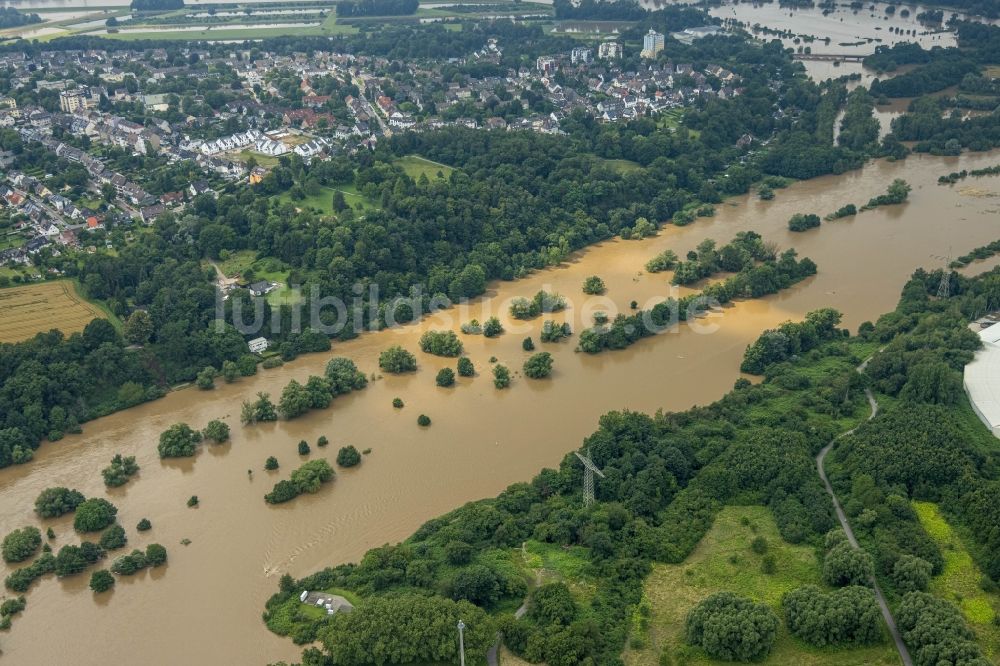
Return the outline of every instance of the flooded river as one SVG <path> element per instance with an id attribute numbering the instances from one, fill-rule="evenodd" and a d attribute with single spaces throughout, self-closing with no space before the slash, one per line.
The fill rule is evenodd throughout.
<path id="1" fill-rule="evenodd" d="M 740 196 L 718 207 L 717 215 L 683 228 L 666 227 L 655 239 L 606 242 L 574 256 L 569 263 L 516 282 L 498 284 L 462 318 L 452 309 L 405 329 L 370 333 L 333 349 L 210 391 L 180 390 L 156 402 L 86 424 L 84 434 L 41 447 L 32 465 L 0 470 L 0 533 L 37 521 L 31 512 L 34 498 L 44 487 L 63 485 L 114 501 L 134 547 L 156 540 L 169 548 L 169 566 L 120 580 L 113 593 L 97 597 L 87 588 L 88 576 L 43 579 L 28 592 L 28 609 L 0 639 L 4 661 L 14 664 L 259 664 L 298 657 L 299 648 L 267 632 L 259 617 L 264 603 L 285 571 L 298 577 L 327 565 L 356 560 L 370 547 L 403 539 L 426 520 L 471 500 L 493 495 L 512 482 L 529 479 L 541 467 L 554 465 L 596 427 L 598 416 L 611 409 L 678 410 L 715 400 L 732 386 L 743 350 L 765 328 L 820 307 L 838 307 L 851 328 L 894 307 L 902 285 L 916 266 L 941 266 L 931 255 L 959 254 L 1000 237 L 1000 178 L 976 179 L 975 190 L 935 185 L 939 174 L 1000 163 L 1000 151 L 957 158 L 914 157 L 899 163 L 876 162 L 848 175 L 819 178 L 780 190 L 770 203 Z M 590 311 L 652 302 L 669 294 L 669 274 L 645 274 L 643 264 L 667 247 L 683 255 L 705 237 L 725 242 L 738 231 L 751 229 L 818 262 L 819 274 L 781 294 L 738 304 L 699 325 L 718 329 L 711 334 L 686 328 L 642 341 L 627 350 L 590 356 L 574 352 L 574 339 L 558 344 L 537 344 L 555 356 L 554 376 L 538 382 L 516 376 L 509 390 L 494 390 L 489 372 L 490 355 L 518 370 L 527 355 L 520 349 L 523 336 L 537 337 L 541 322 L 504 322 L 509 332 L 496 339 L 461 336 L 479 374 L 448 389 L 434 386 L 436 369 L 455 363 L 417 352 L 421 369 L 412 376 L 377 378 L 364 391 L 336 399 L 332 407 L 292 421 L 244 428 L 239 423 L 240 402 L 262 390 L 277 396 L 287 381 L 321 373 L 330 355 L 350 356 L 364 372 L 376 372 L 378 352 L 397 342 L 416 352 L 420 332 L 450 326 L 501 308 L 509 299 L 545 288 L 565 294 L 578 307 L 566 314 L 577 332 Z M 318 493 L 277 507 L 264 504 L 263 493 L 302 462 L 295 449 L 300 438 L 313 443 L 324 434 L 331 445 L 312 454 L 333 459 L 341 445 L 373 450 L 359 467 L 339 472 L 336 481 Z M 196 458 L 162 463 L 155 452 L 158 433 L 179 420 L 200 428 L 213 418 L 225 419 L 234 429 L 230 444 L 204 447 Z M 787 218 L 798 212 L 828 213 L 849 202 L 862 204 L 899 176 L 914 185 L 909 204 L 870 211 L 799 235 L 786 231 Z M 99 471 L 116 452 L 136 456 L 143 470 L 123 488 L 106 492 Z M 582 302 L 581 282 L 591 274 L 601 275 L 608 287 L 605 303 Z M 50 521 L 58 535 L 53 547 L 77 541 L 68 519 Z M 154 528 L 140 536 L 133 527 L 146 516 Z M 282 467 L 271 474 L 261 468 L 272 454 Z M 421 412 L 434 420 L 425 430 L 415 424 Z M 186 508 L 187 497 L 197 494 L 200 507 Z M 406 401 L 402 411 L 391 408 L 394 396 Z"/>

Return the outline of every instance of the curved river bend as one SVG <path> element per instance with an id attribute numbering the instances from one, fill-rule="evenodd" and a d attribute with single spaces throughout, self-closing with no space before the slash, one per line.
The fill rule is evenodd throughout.
<path id="1" fill-rule="evenodd" d="M 83 434 L 41 447 L 32 465 L 0 470 L 0 533 L 37 521 L 31 512 L 35 496 L 46 486 L 64 485 L 113 500 L 134 547 L 155 540 L 169 547 L 169 566 L 123 579 L 111 594 L 95 597 L 87 587 L 88 576 L 43 579 L 28 592 L 28 608 L 1 639 L 4 658 L 16 664 L 259 664 L 298 657 L 299 648 L 265 630 L 259 615 L 281 572 L 300 576 L 327 565 L 358 559 L 370 547 L 404 538 L 426 520 L 473 499 L 494 495 L 512 482 L 529 479 L 540 467 L 554 465 L 594 429 L 598 416 L 611 409 L 678 410 L 715 400 L 733 385 L 743 349 L 764 329 L 822 306 L 839 308 L 851 328 L 892 308 L 905 281 L 916 266 L 940 267 L 935 255 L 959 254 L 1000 237 L 1000 178 L 971 179 L 947 188 L 935 184 L 939 174 L 996 164 L 1000 152 L 955 158 L 912 157 L 900 163 L 875 162 L 856 172 L 796 183 L 768 203 L 742 196 L 717 207 L 717 215 L 683 228 L 669 226 L 647 241 L 608 241 L 575 256 L 569 263 L 516 282 L 499 284 L 462 319 L 451 310 L 402 329 L 369 334 L 335 347 L 331 355 L 350 356 L 366 373 L 376 371 L 378 352 L 396 342 L 416 352 L 421 331 L 457 324 L 503 302 L 547 287 L 580 302 L 582 279 L 596 273 L 608 283 L 607 302 L 624 310 L 633 299 L 645 304 L 668 294 L 668 274 L 646 275 L 642 265 L 653 255 L 669 247 L 682 256 L 705 237 L 727 242 L 737 231 L 751 229 L 818 262 L 819 274 L 779 295 L 740 303 L 699 324 L 717 326 L 717 332 L 705 335 L 687 327 L 639 342 L 628 350 L 591 356 L 573 352 L 574 341 L 539 346 L 555 355 L 554 377 L 538 382 L 516 376 L 510 390 L 495 391 L 488 371 L 490 355 L 518 370 L 526 355 L 519 345 L 526 334 L 536 338 L 542 322 L 504 322 L 509 332 L 497 339 L 461 336 L 479 374 L 448 390 L 434 386 L 435 370 L 455 362 L 418 353 L 420 370 L 412 376 L 377 379 L 362 392 L 336 399 L 332 407 L 292 421 L 244 428 L 238 423 L 241 401 L 262 390 L 277 396 L 287 381 L 321 373 L 330 354 L 315 355 L 208 392 L 182 389 L 156 402 L 86 424 Z M 340 471 L 335 482 L 320 492 L 277 507 L 265 505 L 262 495 L 301 462 L 295 447 L 300 438 L 314 443 L 321 434 L 330 438 L 330 446 L 312 453 L 332 459 L 345 443 L 374 450 L 358 468 Z M 195 459 L 162 463 L 155 452 L 158 433 L 179 420 L 200 428 L 213 418 L 224 418 L 234 429 L 231 443 L 204 447 Z M 898 176 L 913 184 L 910 202 L 865 213 L 798 235 L 786 231 L 787 218 L 798 212 L 828 213 L 849 202 L 861 205 Z M 140 476 L 122 488 L 106 492 L 99 472 L 117 452 L 138 457 Z M 58 535 L 54 547 L 76 540 L 69 520 L 50 521 Z M 261 469 L 267 455 L 277 456 L 282 469 L 270 474 Z M 142 516 L 151 519 L 154 529 L 140 536 L 133 527 Z M 579 331 L 584 313 L 580 307 L 565 314 Z M 420 412 L 434 419 L 430 429 L 415 426 Z M 187 497 L 198 494 L 200 507 L 186 508 Z M 407 403 L 401 411 L 390 406 L 396 395 Z"/>

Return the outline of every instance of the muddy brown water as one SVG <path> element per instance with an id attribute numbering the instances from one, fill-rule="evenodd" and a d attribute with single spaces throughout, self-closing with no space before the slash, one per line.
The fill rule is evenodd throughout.
<path id="1" fill-rule="evenodd" d="M 953 158 L 913 157 L 899 163 L 875 162 L 856 172 L 794 184 L 769 202 L 741 196 L 719 206 L 717 215 L 683 228 L 669 226 L 645 241 L 608 241 L 576 255 L 566 264 L 516 282 L 498 284 L 463 317 L 450 310 L 403 329 L 369 333 L 333 349 L 210 391 L 179 390 L 156 402 L 86 424 L 83 434 L 41 447 L 32 465 L 0 470 L 0 533 L 28 524 L 52 525 L 57 533 L 54 547 L 77 541 L 68 518 L 40 523 L 31 513 L 35 496 L 47 486 L 65 485 L 115 502 L 133 547 L 157 540 L 170 550 L 167 567 L 120 580 L 112 593 L 95 597 L 87 587 L 88 576 L 43 579 L 29 590 L 27 610 L 0 639 L 4 662 L 19 664 L 259 664 L 298 657 L 299 648 L 265 630 L 259 613 L 283 572 L 300 576 L 332 564 L 356 560 L 370 547 L 403 539 L 425 521 L 471 500 L 494 495 L 512 482 L 530 479 L 541 467 L 554 465 L 595 429 L 598 416 L 611 409 L 678 410 L 715 400 L 734 384 L 743 349 L 764 329 L 822 306 L 839 308 L 851 328 L 892 308 L 905 281 L 916 266 L 939 267 L 949 251 L 956 255 L 1000 237 L 1000 178 L 983 178 L 949 187 L 935 185 L 939 174 L 997 164 L 1000 151 Z M 669 247 L 683 255 L 705 237 L 725 242 L 738 231 L 751 229 L 818 262 L 819 274 L 776 296 L 740 303 L 698 323 L 712 334 L 686 327 L 640 342 L 627 350 L 591 356 L 574 352 L 575 338 L 554 345 L 537 342 L 542 321 L 510 322 L 503 303 L 546 287 L 571 299 L 575 309 L 562 314 L 578 329 L 594 310 L 651 303 L 669 294 L 669 274 L 646 274 L 642 267 L 648 258 Z M 349 356 L 368 374 L 377 371 L 377 353 L 396 342 L 418 353 L 419 371 L 411 376 L 377 378 L 364 391 L 337 399 L 332 407 L 289 422 L 243 427 L 239 423 L 240 402 L 262 390 L 276 397 L 287 381 L 321 373 L 329 356 Z M 455 362 L 419 353 L 416 341 L 422 331 L 450 326 L 499 308 L 508 332 L 497 339 L 461 336 L 479 374 L 445 390 L 434 385 L 435 370 Z M 344 471 L 323 491 L 277 507 L 266 505 L 261 496 L 302 462 L 295 449 L 300 438 L 313 443 L 313 457 L 333 458 L 345 443 L 373 450 L 359 467 Z M 194 460 L 160 462 L 155 451 L 159 432 L 179 420 L 200 428 L 216 417 L 232 425 L 232 442 L 205 446 Z M 827 213 L 849 202 L 861 205 L 898 176 L 914 185 L 909 203 L 868 212 L 799 235 L 786 231 L 787 219 L 796 212 Z M 536 382 L 517 375 L 507 391 L 493 389 L 488 360 L 492 355 L 516 371 L 526 357 L 520 342 L 528 334 L 556 359 L 552 378 Z M 99 471 L 118 453 L 136 456 L 142 472 L 124 488 L 106 491 Z M 606 297 L 584 301 L 580 283 L 594 273 L 608 284 Z M 269 455 L 277 456 L 282 468 L 270 474 L 261 468 Z M 154 528 L 140 536 L 133 527 L 146 516 Z M 415 425 L 421 412 L 433 418 L 429 429 Z M 314 447 L 320 434 L 331 439 L 328 449 Z M 197 509 L 184 506 L 193 493 L 202 501 Z M 397 395 L 407 403 L 401 411 L 390 406 Z"/>

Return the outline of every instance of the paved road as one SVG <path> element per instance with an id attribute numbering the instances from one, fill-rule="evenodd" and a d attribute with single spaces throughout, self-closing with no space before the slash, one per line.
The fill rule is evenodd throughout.
<path id="1" fill-rule="evenodd" d="M 853 433 L 858 428 L 853 428 L 837 437 L 825 446 L 816 457 L 817 469 L 827 491 L 831 497 L 837 517 L 844 531 L 851 546 L 855 549 L 859 549 L 859 545 L 854 535 L 846 515 L 828 479 L 824 466 L 825 457 L 839 439 Z M 913 662 L 906 646 L 898 630 L 895 619 L 877 582 L 873 576 L 872 583 L 876 599 L 886 624 L 894 641 L 902 662 L 904 666 L 913 666 Z M 878 414 L 879 406 L 870 390 L 866 388 L 865 394 L 869 403 L 871 412 L 867 420 L 872 420 Z M 862 364 L 857 367 L 857 372 L 863 372 L 870 359 L 866 359 Z"/>

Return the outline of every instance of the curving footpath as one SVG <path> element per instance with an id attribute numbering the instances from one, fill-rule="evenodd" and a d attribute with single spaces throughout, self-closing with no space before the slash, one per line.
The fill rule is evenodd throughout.
<path id="1" fill-rule="evenodd" d="M 859 549 L 859 545 L 853 533 L 846 515 L 828 479 L 824 466 L 825 457 L 839 439 L 855 432 L 859 425 L 838 436 L 824 447 L 815 458 L 819 475 L 826 489 L 832 500 L 837 517 L 843 529 L 852 548 Z M 894 641 L 902 662 L 904 666 L 913 666 L 913 662 L 906 646 L 899 632 L 894 618 L 883 593 L 873 576 L 872 583 L 874 592 L 884 620 Z M 866 388 L 865 394 L 870 406 L 871 412 L 867 420 L 873 420 L 878 413 L 879 406 L 870 390 Z M 856 369 L 859 373 L 863 372 L 870 358 L 861 363 Z"/>

